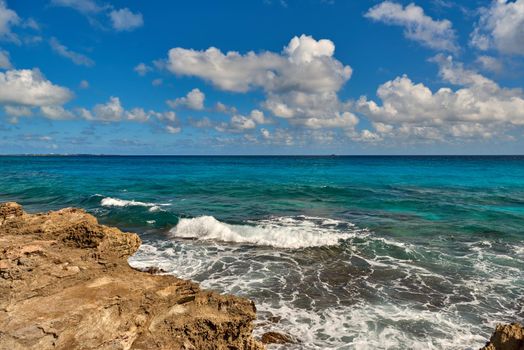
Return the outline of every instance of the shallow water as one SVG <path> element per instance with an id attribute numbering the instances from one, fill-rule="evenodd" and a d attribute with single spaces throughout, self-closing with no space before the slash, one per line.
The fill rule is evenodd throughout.
<path id="1" fill-rule="evenodd" d="M 70 206 L 83 207 L 98 217 L 101 222 L 139 233 L 145 243 L 129 263 L 136 266 L 158 266 L 171 273 L 201 282 L 204 287 L 248 297 L 256 302 L 258 310 L 257 334 L 272 330 L 287 332 L 301 342 L 284 349 L 476 349 L 484 344 L 496 322 L 524 321 L 524 157 L 0 157 L 0 200 L 15 200 L 25 205 L 27 210 L 38 211 Z"/>

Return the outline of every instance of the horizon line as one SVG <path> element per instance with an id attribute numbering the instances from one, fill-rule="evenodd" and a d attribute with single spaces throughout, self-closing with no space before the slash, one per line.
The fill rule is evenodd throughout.
<path id="1" fill-rule="evenodd" d="M 95 157 L 467 157 L 519 157 L 524 156 L 524 154 L 334 154 L 336 153 L 330 154 L 106 154 L 102 153 L 98 154 L 90 153 L 9 153 L 7 154 L 0 154 L 0 157 L 13 157 L 17 156 L 28 157 L 47 157 L 53 156 L 60 157 L 90 157 L 88 156 Z"/>

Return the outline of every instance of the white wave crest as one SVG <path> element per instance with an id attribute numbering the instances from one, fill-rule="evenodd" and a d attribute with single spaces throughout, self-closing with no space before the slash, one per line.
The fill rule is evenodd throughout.
<path id="1" fill-rule="evenodd" d="M 253 225 L 232 225 L 221 222 L 211 216 L 200 216 L 202 217 L 180 219 L 179 224 L 170 230 L 171 237 L 188 238 L 194 238 L 202 240 L 213 240 L 225 242 L 245 243 L 250 244 L 294 249 L 312 247 L 338 245 L 340 240 L 353 237 L 357 231 L 353 229 L 342 231 L 336 229 L 334 222 L 324 225 L 316 218 L 302 217 L 298 218 L 274 218 L 257 222 Z M 354 227 L 350 223 L 346 227 Z"/>
<path id="2" fill-rule="evenodd" d="M 116 198 L 106 197 L 101 200 L 101 205 L 107 207 L 125 207 L 134 206 L 149 207 L 149 212 L 156 212 L 161 210 L 160 206 L 165 206 L 169 204 L 159 204 L 153 203 L 143 202 L 132 200 L 127 200 Z"/>

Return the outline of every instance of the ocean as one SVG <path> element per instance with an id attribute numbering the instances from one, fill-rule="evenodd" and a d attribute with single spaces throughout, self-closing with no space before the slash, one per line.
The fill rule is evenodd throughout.
<path id="1" fill-rule="evenodd" d="M 158 267 L 171 274 L 200 282 L 203 287 L 250 298 L 256 303 L 258 312 L 255 333 L 259 335 L 271 330 L 290 334 L 298 342 L 269 349 L 477 349 L 483 345 L 498 322 L 524 321 L 524 156 L 402 156 L 262 157 L 118 156 L 1 156 L 0 161 L 0 201 L 18 201 L 27 211 L 36 212 L 71 206 L 83 208 L 97 217 L 101 223 L 138 233 L 143 241 L 142 247 L 128 262 L 135 267 Z"/>

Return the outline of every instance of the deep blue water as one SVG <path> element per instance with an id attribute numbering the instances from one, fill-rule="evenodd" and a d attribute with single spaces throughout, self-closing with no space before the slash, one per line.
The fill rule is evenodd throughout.
<path id="1" fill-rule="evenodd" d="M 0 156 L 0 201 L 19 201 L 29 212 L 56 209 L 66 206 L 82 207 L 98 217 L 101 222 L 139 233 L 144 241 L 143 248 L 129 262 L 135 266 L 156 265 L 179 276 L 200 281 L 204 286 L 253 298 L 259 307 L 259 333 L 271 329 L 285 331 L 304 342 L 288 348 L 346 349 L 428 349 L 479 348 L 497 321 L 524 321 L 524 157 L 159 157 L 52 157 Z M 267 322 L 272 316 L 281 317 L 278 323 Z"/>

